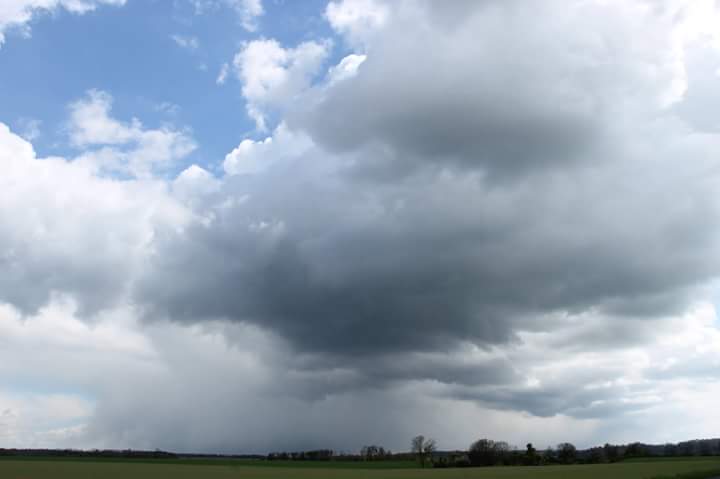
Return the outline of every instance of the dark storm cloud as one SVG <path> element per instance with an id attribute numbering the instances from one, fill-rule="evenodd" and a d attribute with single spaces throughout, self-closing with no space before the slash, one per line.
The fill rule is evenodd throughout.
<path id="1" fill-rule="evenodd" d="M 218 319 L 251 324 L 282 338 L 297 360 L 280 366 L 291 371 L 297 379 L 276 393 L 311 400 L 355 390 L 373 391 L 412 381 L 442 384 L 451 396 L 543 416 L 564 412 L 581 418 L 636 407 L 612 398 L 625 392 L 620 389 L 586 389 L 600 372 L 537 388 L 525 387 L 534 365 L 496 353 L 520 347 L 524 331 L 558 333 L 547 345 L 571 354 L 642 343 L 652 336 L 652 328 L 637 327 L 685 311 L 696 290 L 717 276 L 720 258 L 714 173 L 720 148 L 715 140 L 695 134 L 676 108 L 666 108 L 667 96 L 677 82 L 665 20 L 657 14 L 624 10 L 623 4 L 569 9 L 559 3 L 489 2 L 465 15 L 454 11 L 440 19 L 420 4 L 401 3 L 388 25 L 368 47 L 368 58 L 354 77 L 317 85 L 297 98 L 289 114 L 290 135 L 309 134 L 314 146 L 295 151 L 292 144 L 283 151 L 280 135 L 264 147 L 263 167 L 252 174 L 225 177 L 190 202 L 195 221 L 152 225 L 151 231 L 139 231 L 132 250 L 141 250 L 152 236 L 150 260 L 138 255 L 136 269 L 119 253 L 110 264 L 94 261 L 58 265 L 65 291 L 73 292 L 83 308 L 112 303 L 108 291 L 131 289 L 131 302 L 149 320 L 167 319 L 189 325 Z M 15 304 L 40 304 L 60 276 L 37 277 L 30 269 L 6 276 L 8 285 L 36 282 L 44 287 L 26 297 L 9 285 L 5 293 Z M 552 318 L 612 318 L 583 329 Z M 487 356 L 465 361 L 451 356 L 470 343 Z M 94 243 L 84 243 L 87 257 L 93 260 Z M 131 278 L 119 285 L 112 279 L 115 273 Z M 56 271 L 52 264 L 43 264 L 37 271 Z M 106 280 L 94 278 L 99 264 Z"/>
<path id="2" fill-rule="evenodd" d="M 298 375 L 327 371 L 302 382 L 297 394 L 310 398 L 355 388 L 381 388 L 406 379 L 479 387 L 478 401 L 543 416 L 563 412 L 583 417 L 631 407 L 610 399 L 617 391 L 585 390 L 579 381 L 533 390 L 520 388 L 533 366 L 494 358 L 465 365 L 451 361 L 412 362 L 412 354 L 450 352 L 469 342 L 487 350 L 521 344 L 519 331 L 561 331 L 563 324 L 548 319 L 551 315 L 605 316 L 619 321 L 558 335 L 554 345 L 572 353 L 642 343 L 653 334 L 635 324 L 683 312 L 694 288 L 713 278 L 718 272 L 718 207 L 712 182 L 704 181 L 718 146 L 688 133 L 684 123 L 661 105 L 677 79 L 663 42 L 668 24 L 657 12 L 638 18 L 620 5 L 569 9 L 555 5 L 488 3 L 450 29 L 416 4 L 402 4 L 390 27 L 379 33 L 356 77 L 307 91 L 290 114 L 290 127 L 308 133 L 316 145 L 300 153 L 266 150 L 269 167 L 261 173 L 228 177 L 197 211 L 203 219 L 181 230 L 156 231 L 154 256 L 133 290 L 147 318 L 167 318 L 186 323 L 218 318 L 253 324 L 284 338 L 296 353 L 315 357 L 316 364 L 293 365 Z M 646 21 L 646 36 L 637 39 L 638 22 Z M 633 51 L 622 48 L 629 41 L 636 42 Z"/>
<path id="3" fill-rule="evenodd" d="M 585 419 L 613 417 L 629 412 L 643 409 L 647 407 L 647 403 L 626 401 L 624 388 L 585 389 L 580 385 L 569 383 L 550 388 L 513 388 L 503 389 L 457 390 L 450 393 L 454 398 L 479 402 L 495 409 L 521 411 L 540 417 L 551 417 L 561 413 L 568 416 L 580 419 Z"/>
<path id="4" fill-rule="evenodd" d="M 650 163 L 642 160 L 631 166 L 616 161 L 599 171 L 576 172 L 566 176 L 536 175 L 513 185 L 489 186 L 479 176 L 422 174 L 394 184 L 369 187 L 366 181 L 357 182 L 341 173 L 301 170 L 306 161 L 326 162 L 322 152 L 314 151 L 294 165 L 281 167 L 262 178 L 227 182 L 228 191 L 248 195 L 239 206 L 215 211 L 213 222 L 158 238 L 158 251 L 148 275 L 137 285 L 141 301 L 152 307 L 147 313 L 192 322 L 207 316 L 251 322 L 283 335 L 300 351 L 352 356 L 451 349 L 464 340 L 484 346 L 512 342 L 518 329 L 544 329 L 542 315 L 553 312 L 590 312 L 648 319 L 678 312 L 687 305 L 687 289 L 712 277 L 717 269 L 716 231 L 706 223 L 717 207 L 701 200 L 709 191 L 687 192 L 670 177 L 648 171 Z M 577 347 L 600 336 L 606 345 L 627 339 L 627 328 L 615 327 L 577 338 Z M 646 176 L 643 185 L 634 180 L 640 171 Z M 678 209 L 677 199 L 691 195 Z"/>
<path id="5" fill-rule="evenodd" d="M 324 448 L 353 451 L 368 443 L 403 450 L 417 433 L 435 436 L 443 449 L 464 448 L 480 435 L 525 444 L 661 441 L 711 434 L 717 411 L 720 331 L 714 306 L 720 262 L 720 145 L 717 120 L 718 37 L 708 36 L 709 12 L 701 11 L 684 26 L 685 13 L 700 2 L 592 1 L 435 0 L 359 1 L 369 12 L 354 10 L 333 42 L 315 38 L 308 57 L 296 46 L 262 38 L 253 61 L 237 65 L 253 40 L 243 45 L 235 64 L 242 90 L 251 113 L 283 121 L 269 140 L 244 140 L 219 169 L 192 165 L 175 178 L 107 178 L 104 166 L 123 165 L 135 154 L 128 137 L 189 139 L 185 130 L 142 130 L 140 118 L 123 124 L 109 114 L 109 95 L 92 91 L 78 123 L 78 159 L 36 158 L 30 145 L 0 123 L 0 410 L 11 407 L 13 418 L 0 414 L 11 442 L 69 447 L 141 448 L 235 453 Z M 315 70 L 332 46 L 356 54 L 324 73 Z M 139 159 L 155 164 L 169 155 L 160 140 L 157 152 L 145 151 Z"/>
<path id="6" fill-rule="evenodd" d="M 247 194 L 249 199 L 233 211 L 220 211 L 211 227 L 197 226 L 159 248 L 172 253 L 158 257 L 158 270 L 177 278 L 181 269 L 209 277 L 199 282 L 188 280 L 189 290 L 173 297 L 180 305 L 167 304 L 174 313 L 256 319 L 292 332 L 302 343 L 329 346 L 336 338 L 339 350 L 441 342 L 444 336 L 462 336 L 491 342 L 508 340 L 512 313 L 565 309 L 574 310 L 596 305 L 620 313 L 646 315 L 671 310 L 681 288 L 714 276 L 717 232 L 711 223 L 716 211 L 711 191 L 703 186 L 690 191 L 676 181 L 680 173 L 686 182 L 697 182 L 703 175 L 704 161 L 691 166 L 680 163 L 679 154 L 693 155 L 705 145 L 686 143 L 683 152 L 670 150 L 684 138 L 654 139 L 669 132 L 660 127 L 613 137 L 618 146 L 584 150 L 584 156 L 592 159 L 593 166 L 556 173 L 537 172 L 523 176 L 511 185 L 494 185 L 479 174 L 422 172 L 390 184 L 346 175 L 339 166 L 317 167 L 337 160 L 315 149 L 289 165 L 284 164 L 259 178 L 226 182 L 226 194 Z M 658 147 L 654 157 L 635 157 L 626 150 L 652 142 Z M 163 295 L 164 280 L 148 285 L 148 297 Z M 277 222 L 277 230 L 250 231 L 262 222 Z M 422 127 L 429 115 L 417 116 L 415 124 Z M 364 161 L 361 149 L 355 160 Z"/>
<path id="7" fill-rule="evenodd" d="M 287 367 L 302 377 L 305 384 L 310 386 L 307 392 L 310 396 L 317 395 L 319 390 L 321 396 L 333 392 L 346 392 L 361 388 L 372 389 L 383 389 L 411 378 L 418 381 L 440 381 L 445 384 L 457 384 L 473 386 L 508 385 L 524 380 L 509 358 L 499 357 L 491 357 L 469 358 L 459 354 L 427 353 L 396 353 L 392 354 L 357 357 L 319 355 L 315 354 L 310 357 L 299 356 Z"/>

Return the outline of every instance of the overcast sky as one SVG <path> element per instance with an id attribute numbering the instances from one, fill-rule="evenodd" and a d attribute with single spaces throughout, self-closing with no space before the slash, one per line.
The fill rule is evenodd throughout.
<path id="1" fill-rule="evenodd" d="M 720 323 L 717 312 L 720 257 L 720 7 L 711 0 L 414 1 L 348 0 L 295 2 L 279 0 L 1 0 L 0 5 L 0 447 L 159 448 L 180 451 L 247 452 L 320 448 L 353 451 L 370 442 L 403 451 L 416 433 L 436 438 L 441 449 L 464 448 L 480 436 L 543 448 L 566 440 L 583 447 L 612 442 L 661 442 L 720 436 Z"/>

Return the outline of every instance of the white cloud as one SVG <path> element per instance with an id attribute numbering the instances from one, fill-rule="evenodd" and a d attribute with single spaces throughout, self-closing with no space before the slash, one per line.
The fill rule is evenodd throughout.
<path id="1" fill-rule="evenodd" d="M 0 178 L 0 259 L 4 272 L 0 282 L 1 300 L 9 301 L 25 311 L 33 311 L 47 303 L 55 293 L 75 294 L 82 310 L 96 310 L 114 302 L 126 292 L 128 278 L 137 273 L 145 260 L 156 229 L 180 227 L 188 217 L 188 212 L 168 197 L 165 184 L 151 181 L 118 181 L 96 177 L 94 168 L 81 161 L 70 162 L 62 158 L 37 158 L 31 145 L 0 123 L 0 161 L 3 165 L 3 174 Z"/>
<path id="2" fill-rule="evenodd" d="M 186 49 L 190 51 L 196 51 L 199 47 L 199 41 L 197 37 L 193 36 L 185 36 L 176 34 L 172 34 L 171 39 L 180 47 Z"/>
<path id="3" fill-rule="evenodd" d="M 331 86 L 340 81 L 354 77 L 357 73 L 361 65 L 366 61 L 367 57 L 366 55 L 351 54 L 342 59 L 340 63 L 330 68 L 328 74 L 328 84 Z"/>
<path id="4" fill-rule="evenodd" d="M 218 4 L 217 0 L 188 0 L 192 6 L 196 15 L 202 15 L 208 11 L 214 9 Z"/>
<path id="5" fill-rule="evenodd" d="M 193 200 L 215 192 L 219 190 L 221 185 L 220 180 L 216 179 L 212 174 L 200 166 L 194 164 L 181 172 L 172 184 L 172 190 L 174 194 L 185 201 L 193 202 Z"/>
<path id="6" fill-rule="evenodd" d="M 165 114 L 170 116 L 174 116 L 178 114 L 181 110 L 180 106 L 174 103 L 170 102 L 161 102 L 156 104 L 154 108 L 156 112 L 157 111 Z"/>
<path id="7" fill-rule="evenodd" d="M 31 144 L 10 131 L 8 127 L 0 122 L 0 162 L 4 167 L 0 179 L 0 263 L 4 272 L 0 281 L 0 385 L 0 439 L 16 447 L 95 447 L 92 443 L 82 442 L 88 424 L 95 412 L 95 399 L 108 383 L 114 383 L 129 370 L 154 371 L 156 354 L 150 341 L 137 330 L 136 314 L 126 301 L 131 282 L 151 255 L 153 236 L 159 231 L 181 227 L 189 217 L 188 212 L 170 196 L 165 184 L 148 181 L 116 181 L 97 177 L 87 165 L 58 158 L 37 158 Z M 125 141 L 128 126 L 106 125 L 96 131 L 81 134 L 82 142 L 103 141 Z"/>
<path id="8" fill-rule="evenodd" d="M 0 4 L 0 47 L 4 41 L 4 35 L 7 30 L 11 28 L 28 28 L 27 25 L 33 17 L 39 13 L 52 11 L 59 8 L 63 8 L 71 13 L 82 14 L 93 10 L 99 6 L 104 5 L 110 5 L 121 6 L 125 4 L 127 0 L 3 0 Z"/>
<path id="9" fill-rule="evenodd" d="M 274 164 L 289 158 L 296 158 L 302 156 L 311 146 L 310 140 L 303 134 L 290 132 L 284 124 L 280 124 L 273 133 L 272 137 L 268 137 L 263 140 L 256 141 L 249 139 L 244 140 L 225 157 L 223 168 L 226 174 L 231 175 L 256 174 L 265 170 Z"/>
<path id="10" fill-rule="evenodd" d="M 100 147 L 96 149 L 84 152 L 77 160 L 107 171 L 115 171 L 130 174 L 136 177 L 148 178 L 157 170 L 165 168 L 174 162 L 187 156 L 196 148 L 195 141 L 185 132 L 166 127 L 158 129 L 145 129 L 140 121 L 134 117 L 128 124 L 111 118 L 112 98 L 108 93 L 96 90 L 90 90 L 86 97 L 71 104 L 70 111 L 69 131 L 71 142 L 78 148 Z"/>
<path id="11" fill-rule="evenodd" d="M 250 41 L 235 55 L 233 63 L 236 73 L 242 84 L 242 91 L 247 103 L 248 114 L 255 120 L 258 129 L 266 131 L 266 110 L 280 108 L 290 102 L 299 94 L 310 86 L 314 76 L 328 55 L 331 45 L 328 41 L 321 43 L 312 41 L 301 43 L 296 48 L 285 49 L 276 40 L 268 39 Z"/>
<path id="12" fill-rule="evenodd" d="M 229 174 L 242 174 L 255 173 L 262 170 L 265 164 L 268 164 L 270 159 L 266 154 L 267 150 L 272 146 L 272 137 L 268 137 L 264 140 L 256 141 L 249 139 L 244 140 L 226 156 L 223 165 L 225 172 Z"/>
<path id="13" fill-rule="evenodd" d="M 216 79 L 216 84 L 221 85 L 225 84 L 227 77 L 229 73 L 229 64 L 227 63 L 223 63 Z"/>
<path id="14" fill-rule="evenodd" d="M 75 146 L 82 147 L 99 144 L 121 144 L 126 143 L 138 137 L 141 133 L 142 126 L 136 118 L 129 124 L 124 124 L 110 117 L 113 99 L 108 93 L 97 90 L 90 90 L 85 98 L 70 104 L 70 139 Z"/>
<path id="15" fill-rule="evenodd" d="M 262 0 L 230 0 L 240 17 L 243 28 L 250 32 L 255 32 L 258 28 L 258 18 L 264 14 L 264 9 L 262 4 Z"/>
<path id="16" fill-rule="evenodd" d="M 0 333 L 5 340 L 0 353 L 0 429 L 0 438 L 16 447 L 96 447 L 91 443 L 83 441 L 87 425 L 95 413 L 96 399 L 110 383 L 114 383 L 128 371 L 141 370 L 147 373 L 161 369 L 155 349 L 149 338 L 136 329 L 131 308 L 121 308 L 99 314 L 92 323 L 78 319 L 76 306 L 70 297 L 57 295 L 36 314 L 24 315 L 10 305 L 0 303 Z"/>
<path id="17" fill-rule="evenodd" d="M 37 119 L 21 118 L 17 123 L 20 131 L 20 135 L 26 140 L 31 142 L 35 140 L 39 137 L 41 133 L 40 129 L 43 121 Z"/>
<path id="18" fill-rule="evenodd" d="M 391 9 L 381 0 L 341 0 L 329 2 L 325 11 L 325 15 L 333 29 L 345 36 L 350 43 L 356 46 L 364 46 L 370 40 L 377 30 L 381 29 L 387 24 Z"/>
<path id="19" fill-rule="evenodd" d="M 0 439 L 7 444 L 12 444 L 16 447 L 39 448 L 56 447 L 81 432 L 85 423 L 93 413 L 93 404 L 80 396 L 65 394 L 32 394 L 11 392 L 0 389 Z"/>

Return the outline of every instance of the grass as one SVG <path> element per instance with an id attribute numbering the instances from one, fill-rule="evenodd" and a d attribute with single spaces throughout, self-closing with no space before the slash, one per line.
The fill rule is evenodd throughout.
<path id="1" fill-rule="evenodd" d="M 367 464 L 333 462 L 319 468 L 319 464 L 301 463 L 270 463 L 262 461 L 242 460 L 214 462 L 210 460 L 187 460 L 159 462 L 77 460 L 39 458 L 5 459 L 0 462 L 0 479 L 126 479 L 189 479 L 193 478 L 212 479 L 425 479 L 659 479 L 705 479 L 716 476 L 720 469 L 720 458 L 705 458 L 665 461 L 626 462 L 618 464 L 529 467 L 506 467 L 451 469 L 410 469 L 406 468 L 382 469 L 366 468 Z"/>
<path id="2" fill-rule="evenodd" d="M 625 459 L 622 462 L 629 463 L 663 462 L 681 462 L 685 461 L 702 462 L 718 462 L 720 457 L 716 456 L 672 456 L 668 457 L 644 457 Z"/>
<path id="3" fill-rule="evenodd" d="M 680 473 L 672 475 L 657 476 L 651 479 L 699 479 L 720 478 L 720 468 L 713 468 L 715 469 L 700 470 L 683 473 Z"/>
<path id="4" fill-rule="evenodd" d="M 23 457 L 0 456 L 0 464 L 5 461 L 58 462 L 105 463 L 172 465 L 201 466 L 261 467 L 303 469 L 415 469 L 419 467 L 415 461 L 382 461 L 374 462 L 352 461 L 303 461 L 275 460 L 271 461 L 254 459 L 213 458 L 134 458 L 112 457 L 73 457 L 51 456 Z"/>

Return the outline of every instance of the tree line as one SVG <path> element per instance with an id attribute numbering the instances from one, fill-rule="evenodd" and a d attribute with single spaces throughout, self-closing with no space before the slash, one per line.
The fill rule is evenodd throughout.
<path id="1" fill-rule="evenodd" d="M 518 465 L 531 466 L 573 464 L 611 463 L 631 458 L 674 456 L 711 456 L 720 455 L 720 439 L 705 439 L 658 445 L 645 444 L 638 442 L 621 445 L 606 444 L 602 446 L 579 450 L 573 444 L 566 442 L 539 451 L 529 442 L 524 449 L 512 447 L 506 442 L 482 438 L 473 442 L 466 451 L 435 452 L 429 455 L 416 446 L 421 435 L 410 441 L 418 463 L 423 466 L 428 462 L 434 467 L 464 467 L 477 466 Z"/>
<path id="2" fill-rule="evenodd" d="M 359 453 L 336 452 L 330 449 L 321 449 L 292 452 L 273 452 L 267 455 L 249 454 L 244 455 L 206 454 L 180 454 L 158 450 L 149 451 L 128 449 L 122 450 L 34 449 L 0 449 L 0 456 L 21 456 L 99 457 L 104 458 L 149 459 L 218 458 L 299 461 L 403 461 L 416 460 L 421 467 L 459 467 L 513 465 L 535 466 L 560 464 L 597 463 L 611 463 L 630 458 L 682 456 L 711 456 L 720 455 L 720 439 L 704 439 L 662 444 L 646 444 L 638 442 L 618 445 L 607 444 L 582 450 L 567 442 L 540 450 L 530 443 L 523 448 L 513 447 L 506 442 L 484 438 L 476 440 L 465 450 L 442 451 L 435 440 L 419 435 L 411 439 L 409 452 L 395 453 L 379 445 L 367 445 L 362 447 Z"/>
<path id="3" fill-rule="evenodd" d="M 176 453 L 158 450 L 138 450 L 126 449 L 122 450 L 98 449 L 87 450 L 71 449 L 30 449 L 8 448 L 0 448 L 0 456 L 35 457 L 68 457 L 89 458 L 93 457 L 102 458 L 128 458 L 151 459 L 176 459 L 179 457 Z"/>
<path id="4" fill-rule="evenodd" d="M 310 461 L 314 460 L 335 461 L 393 461 L 416 460 L 421 467 L 473 467 L 506 465 L 523 466 L 606 463 L 617 462 L 629 458 L 671 456 L 701 456 L 720 455 L 720 439 L 706 439 L 656 445 L 646 444 L 638 442 L 618 445 L 608 444 L 602 446 L 579 450 L 573 443 L 566 442 L 539 450 L 530 442 L 523 448 L 513 447 L 509 443 L 485 438 L 479 439 L 470 444 L 467 450 L 439 451 L 437 441 L 419 434 L 411 439 L 409 452 L 393 453 L 388 449 L 375 445 L 362 446 L 359 454 L 337 453 L 331 450 L 323 450 L 299 452 L 272 453 L 267 456 L 267 460 L 291 460 Z"/>

